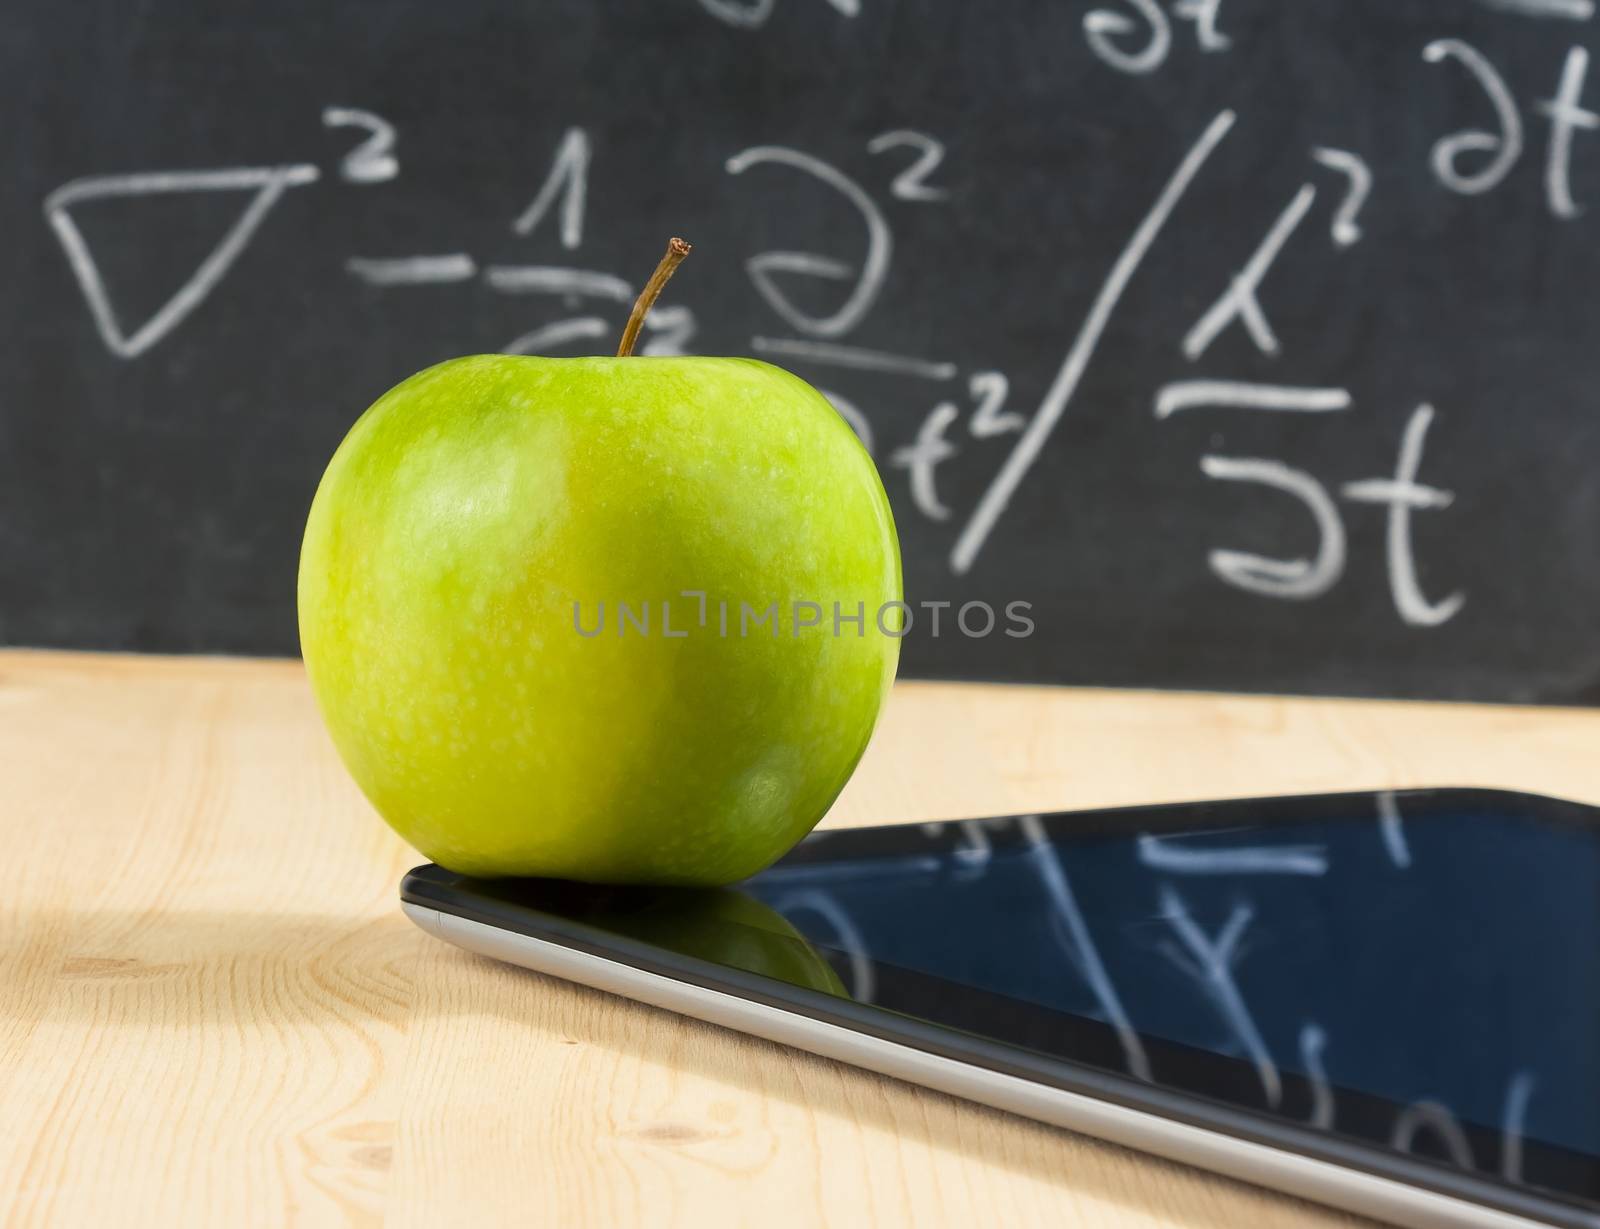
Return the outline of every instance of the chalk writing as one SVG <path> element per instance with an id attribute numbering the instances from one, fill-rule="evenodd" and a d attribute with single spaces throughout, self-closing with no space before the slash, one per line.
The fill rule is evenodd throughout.
<path id="1" fill-rule="evenodd" d="M 61 244 L 105 346 L 119 358 L 134 359 L 161 341 L 205 301 L 248 247 L 254 235 L 288 190 L 316 182 L 321 172 L 311 164 L 145 173 L 76 179 L 51 192 L 44 202 L 44 214 Z M 71 213 L 72 206 L 92 201 L 180 194 L 238 192 L 250 194 L 243 212 L 185 281 L 144 323 L 129 332 L 120 322 L 94 258 Z"/>
<path id="2" fill-rule="evenodd" d="M 1072 399 L 1117 306 L 1138 268 L 1200 170 L 1235 123 L 1234 112 L 1223 110 L 1211 121 L 1140 223 L 1102 285 L 1052 385 L 1002 467 L 981 498 L 951 552 L 950 567 L 958 574 L 968 572 L 1014 493 L 1027 474 Z"/>
<path id="3" fill-rule="evenodd" d="M 585 130 L 574 126 L 565 133 L 554 157 L 547 177 L 526 209 L 512 223 L 512 230 L 519 235 L 529 235 L 560 200 L 559 229 L 561 246 L 573 251 L 581 246 L 587 198 L 590 161 L 592 157 L 591 143 Z"/>
<path id="4" fill-rule="evenodd" d="M 1372 174 L 1365 161 L 1350 151 L 1319 147 L 1313 150 L 1313 157 L 1317 162 L 1346 176 L 1348 180 L 1347 195 L 1337 210 L 1331 225 L 1331 234 L 1335 243 L 1342 247 L 1351 246 L 1361 238 L 1362 232 L 1357 220 L 1372 190 Z"/>
<path id="5" fill-rule="evenodd" d="M 372 112 L 353 108 L 329 107 L 323 111 L 323 124 L 328 127 L 355 127 L 365 130 L 369 137 L 345 157 L 340 168 L 341 177 L 352 183 L 365 184 L 381 183 L 395 178 L 399 172 L 399 162 L 393 152 L 397 135 L 392 124 Z"/>

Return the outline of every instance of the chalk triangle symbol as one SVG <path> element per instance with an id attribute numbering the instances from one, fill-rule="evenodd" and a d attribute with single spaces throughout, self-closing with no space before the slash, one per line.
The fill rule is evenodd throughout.
<path id="1" fill-rule="evenodd" d="M 244 251 L 257 230 L 287 189 L 316 181 L 320 172 L 310 164 L 168 172 L 152 172 L 75 179 L 48 194 L 44 203 L 44 215 L 61 244 L 102 339 L 111 352 L 125 359 L 136 358 L 162 340 L 202 303 Z M 243 212 L 179 288 L 153 314 L 130 333 L 117 318 L 100 271 L 81 231 L 69 212 L 74 205 L 90 201 L 197 192 L 243 192 L 251 194 Z"/>

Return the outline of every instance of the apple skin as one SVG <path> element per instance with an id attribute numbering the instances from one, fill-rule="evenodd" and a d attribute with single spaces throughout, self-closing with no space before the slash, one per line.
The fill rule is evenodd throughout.
<path id="1" fill-rule="evenodd" d="M 898 542 L 881 478 L 854 433 L 820 393 L 784 370 L 749 359 L 475 356 L 431 367 L 390 390 L 357 421 L 327 467 L 310 510 L 299 568 L 299 638 L 314 693 L 342 759 L 377 811 L 421 853 L 448 869 L 475 876 L 534 875 L 596 882 L 719 885 L 746 877 L 780 857 L 824 815 L 860 759 L 896 671 L 899 641 L 879 628 L 877 611 L 902 597 Z M 739 635 L 740 602 L 757 614 L 778 603 L 778 635 L 752 621 Z M 616 618 L 617 602 L 650 606 L 648 635 Z M 794 629 L 793 602 L 820 603 L 823 624 Z M 864 607 L 864 628 L 832 623 L 833 602 L 848 616 Z M 728 635 L 719 634 L 718 602 L 728 602 Z M 670 603 L 670 637 L 661 625 L 663 603 Z"/>

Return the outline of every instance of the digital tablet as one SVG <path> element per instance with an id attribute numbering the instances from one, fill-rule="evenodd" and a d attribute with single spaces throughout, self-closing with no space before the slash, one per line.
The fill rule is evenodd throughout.
<path id="1" fill-rule="evenodd" d="M 434 935 L 477 952 L 1237 1178 L 1405 1225 L 1600 1227 L 1600 812 L 1571 803 L 1494 791 L 1429 790 L 1235 801 L 818 831 L 773 867 L 730 889 L 610 888 L 542 880 L 475 881 L 429 865 L 408 873 L 401 888 L 406 913 Z"/>

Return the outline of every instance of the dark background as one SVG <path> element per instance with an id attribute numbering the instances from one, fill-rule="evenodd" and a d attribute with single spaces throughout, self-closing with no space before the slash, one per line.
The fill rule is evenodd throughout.
<path id="1" fill-rule="evenodd" d="M 902 670 L 921 676 L 1574 703 L 1600 699 L 1596 392 L 1600 213 L 1553 217 L 1544 186 L 1551 125 L 1540 109 L 1591 22 L 1531 18 L 1471 0 L 1363 0 L 1327 5 L 1221 0 L 1216 21 L 1232 47 L 1203 53 L 1193 21 L 1171 19 L 1171 49 L 1155 71 L 1133 76 L 1107 65 L 1084 36 L 1092 8 L 1129 18 L 1119 45 L 1138 50 L 1146 29 L 1131 2 L 864 0 L 853 17 L 826 0 L 775 0 L 763 22 L 730 25 L 712 0 L 327 3 L 25 2 L 0 25 L 0 91 L 5 119 L 0 377 L 0 643 L 121 649 L 294 654 L 294 567 L 304 515 L 324 463 L 361 409 L 413 370 L 571 316 L 603 315 L 613 331 L 551 352 L 608 352 L 626 308 L 461 283 L 379 289 L 349 274 L 346 260 L 465 252 L 477 263 L 575 266 L 642 282 L 669 233 L 698 245 L 664 302 L 694 311 L 696 353 L 752 353 L 754 336 L 802 337 L 757 294 L 744 262 L 764 250 L 803 251 L 858 266 L 867 247 L 860 213 L 837 192 L 792 167 L 726 172 L 726 159 L 754 144 L 785 145 L 827 161 L 869 193 L 893 232 L 893 256 L 877 303 L 840 343 L 954 364 L 942 381 L 778 359 L 865 414 L 901 529 L 908 599 L 1033 603 L 1031 639 L 910 636 Z M 49 192 L 80 176 L 300 163 L 319 167 L 319 181 L 287 190 L 205 302 L 144 354 L 124 360 L 104 345 L 42 206 Z M 1009 411 L 1033 414 L 1127 239 L 1208 123 L 1225 107 L 1238 115 L 1131 281 L 1069 407 L 969 573 L 954 574 L 949 551 L 1018 437 L 973 438 L 970 374 L 998 370 L 1010 379 Z M 172 295 L 251 202 L 250 191 L 81 202 L 71 208 L 127 332 Z M 1338 502 L 1350 548 L 1343 578 L 1320 598 L 1292 602 L 1232 588 L 1207 566 L 1216 547 L 1290 558 L 1316 552 L 1312 519 L 1289 495 L 1202 475 L 1204 454 L 1275 459 L 1315 476 Z M 1422 401 L 1436 406 L 1419 480 L 1454 493 L 1452 506 L 1415 513 L 1411 533 L 1422 589 L 1434 602 L 1460 590 L 1466 606 L 1442 627 L 1407 627 L 1388 591 L 1385 508 L 1339 499 L 1342 483 L 1392 475 L 1405 423 Z M 1489 58 L 1518 105 L 1526 146 L 1502 184 L 1474 197 L 1441 187 L 1428 162 L 1440 137 L 1497 124 L 1485 94 L 1459 62 L 1425 63 L 1421 49 L 1436 38 L 1463 38 Z M 1282 349 L 1264 356 L 1236 322 L 1193 364 L 1178 346 L 1305 182 L 1319 195 L 1262 284 L 1260 300 Z M 1323 416 L 1195 409 L 1158 422 L 1151 406 L 1163 383 L 1199 377 L 1349 388 L 1352 409 Z M 555 208 L 526 236 L 513 232 L 571 127 L 584 128 L 593 148 L 581 245 L 561 245 Z M 892 458 L 943 400 L 960 408 L 936 482 L 950 520 L 924 516 Z M 399 175 L 383 183 L 348 183 L 338 172 L 363 133 L 322 124 L 329 105 L 372 110 L 396 128 Z M 1375 176 L 1358 244 L 1337 248 L 1328 230 L 1345 181 L 1310 157 L 1317 145 L 1355 151 Z M 890 187 L 916 151 L 867 152 L 874 135 L 913 128 L 942 142 L 938 202 L 897 199 Z M 1600 133 L 1573 136 L 1573 197 L 1600 202 Z M 851 283 L 788 277 L 789 297 L 821 316 L 837 309 Z"/>

